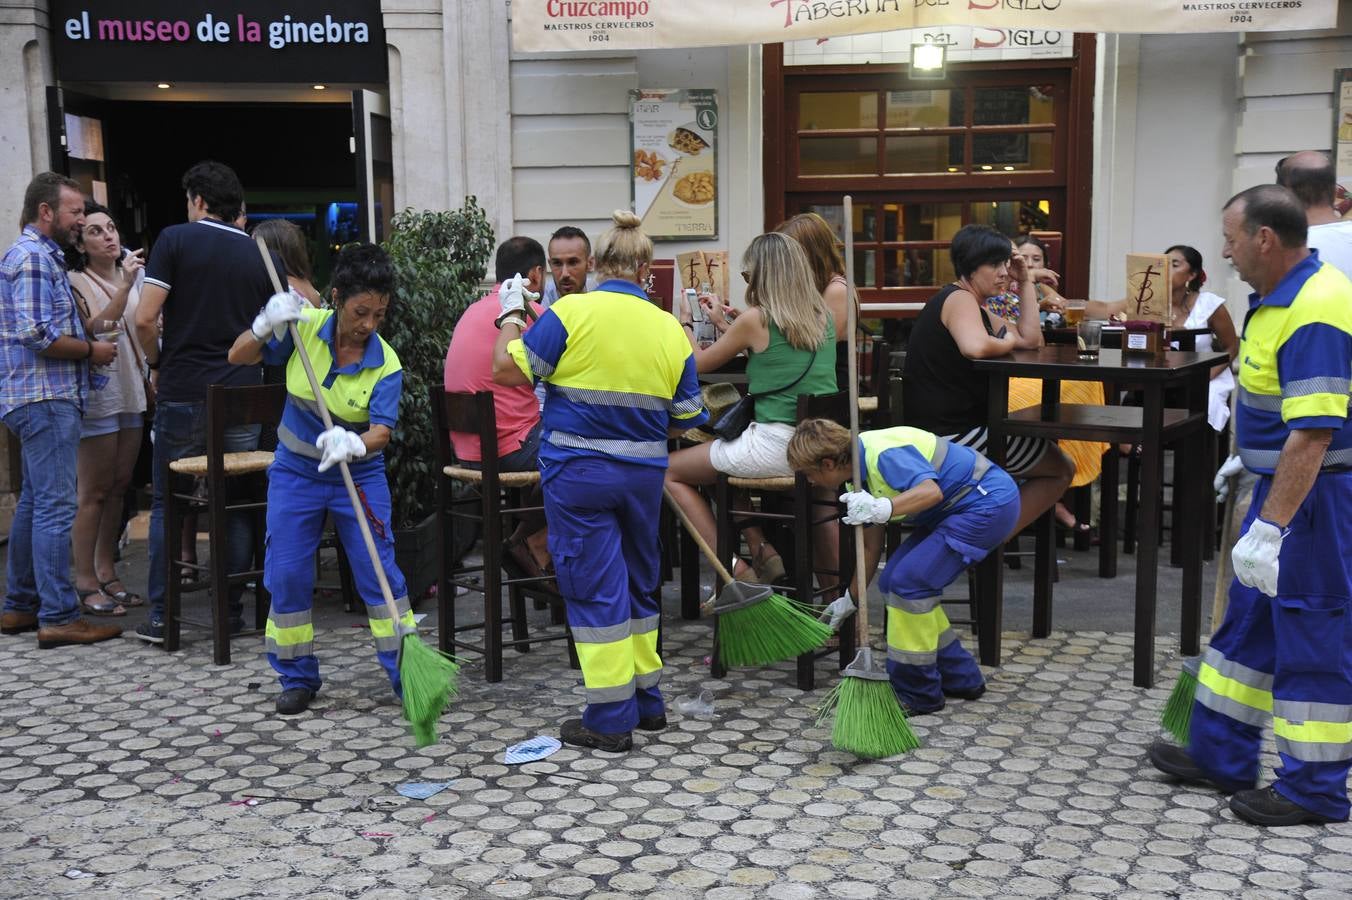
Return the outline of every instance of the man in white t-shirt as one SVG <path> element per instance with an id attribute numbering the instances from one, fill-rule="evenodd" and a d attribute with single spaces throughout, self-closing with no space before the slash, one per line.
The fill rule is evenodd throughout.
<path id="1" fill-rule="evenodd" d="M 1320 259 L 1331 264 L 1352 279 L 1352 220 L 1344 220 L 1334 206 L 1336 183 L 1336 173 L 1333 163 L 1326 154 L 1318 151 L 1303 151 L 1284 158 L 1276 165 L 1277 183 L 1293 191 L 1305 207 L 1308 227 L 1307 246 L 1318 251 Z"/>

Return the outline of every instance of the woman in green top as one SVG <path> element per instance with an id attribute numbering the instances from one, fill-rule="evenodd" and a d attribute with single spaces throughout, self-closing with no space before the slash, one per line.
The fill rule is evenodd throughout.
<path id="1" fill-rule="evenodd" d="M 715 483 L 719 473 L 752 479 L 793 475 L 786 452 L 797 422 L 797 396 L 838 391 L 835 373 L 835 327 L 816 286 L 809 262 L 801 246 L 786 234 L 766 233 L 753 240 L 743 257 L 747 312 L 728 321 L 721 299 L 709 294 L 700 300 L 722 335 L 706 350 L 697 346 L 686 309 L 677 309 L 693 348 L 698 372 L 716 371 L 743 350 L 747 352 L 748 392 L 756 394 L 754 422 L 732 441 L 718 439 L 671 454 L 665 485 L 709 545 L 715 543 L 716 523 L 697 486 Z M 784 565 L 759 528 L 744 530 L 754 566 L 738 559 L 733 570 L 737 578 L 771 582 L 784 575 Z M 827 522 L 817 542 L 821 567 L 831 567 L 836 554 L 835 523 Z"/>

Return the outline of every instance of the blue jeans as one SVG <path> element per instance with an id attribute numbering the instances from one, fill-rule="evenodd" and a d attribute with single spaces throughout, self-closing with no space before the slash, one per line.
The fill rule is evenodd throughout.
<path id="1" fill-rule="evenodd" d="M 70 576 L 71 555 L 70 538 L 76 511 L 76 457 L 81 425 L 81 411 L 75 403 L 64 399 L 37 402 L 18 407 L 4 417 L 5 424 L 21 441 L 22 488 L 10 532 L 5 611 L 37 612 L 40 625 L 51 626 L 69 623 L 79 617 L 79 604 Z"/>
<path id="2" fill-rule="evenodd" d="M 152 472 L 153 494 L 149 532 L 148 596 L 151 621 L 163 620 L 169 559 L 178 553 L 169 554 L 164 531 L 164 500 L 168 487 L 165 481 L 168 463 L 181 458 L 206 454 L 206 402 L 161 402 L 156 404 L 153 432 L 154 446 Z M 242 572 L 249 568 L 253 554 L 253 530 L 251 513 L 230 513 L 226 525 L 226 548 L 211 548 L 212 553 L 225 552 L 227 571 Z M 257 449 L 260 425 L 228 427 L 225 434 L 225 452 L 233 452 Z M 231 586 L 229 599 L 232 618 L 238 619 L 243 611 L 240 599 L 244 589 L 242 585 Z M 167 536 L 177 548 L 179 535 Z"/>

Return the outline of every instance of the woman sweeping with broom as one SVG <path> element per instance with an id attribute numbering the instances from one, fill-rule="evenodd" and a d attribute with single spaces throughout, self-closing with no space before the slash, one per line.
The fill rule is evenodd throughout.
<path id="1" fill-rule="evenodd" d="M 964 570 L 1006 540 L 1019 515 L 1019 493 L 1010 476 L 979 453 L 920 429 L 897 427 L 860 433 L 859 444 L 863 484 L 839 497 L 848 509 L 843 521 L 852 525 L 884 525 L 892 521 L 907 521 L 916 529 L 889 559 L 879 582 L 887 604 L 887 671 L 893 690 L 909 716 L 935 712 L 944 707 L 946 696 L 973 700 L 985 692 L 984 679 L 976 662 L 956 637 L 939 602 L 940 595 Z M 837 490 L 851 475 L 852 448 L 849 430 L 828 419 L 811 419 L 798 424 L 787 450 L 789 464 L 815 485 Z M 885 529 L 873 528 L 865 530 L 865 573 L 876 572 Z M 867 587 L 855 581 L 842 604 L 848 609 Z"/>
<path id="2" fill-rule="evenodd" d="M 283 688 L 275 704 L 279 715 L 305 712 L 321 685 L 311 614 L 315 553 L 326 515 L 332 516 L 341 542 L 347 547 L 357 588 L 366 605 L 379 661 L 386 670 L 397 696 L 402 696 L 398 657 L 402 630 L 391 619 L 370 557 L 358 550 L 365 540 L 340 474 L 340 464 L 346 463 L 362 497 L 363 510 L 404 628 L 415 629 L 404 580 L 395 563 L 390 520 L 390 497 L 382 453 L 396 425 L 403 371 L 396 353 L 376 332 L 387 311 L 395 280 L 392 265 L 383 250 L 369 243 L 346 246 L 336 260 L 331 277 L 331 310 L 310 309 L 296 294 L 278 293 L 259 314 L 251 329 L 238 337 L 228 357 L 236 365 L 259 363 L 286 365 L 287 401 L 278 430 L 279 443 L 269 474 L 267 521 L 268 545 L 263 575 L 273 600 L 266 628 L 266 650 Z M 323 399 L 337 421 L 327 430 L 288 324 L 292 324 L 322 384 Z"/>

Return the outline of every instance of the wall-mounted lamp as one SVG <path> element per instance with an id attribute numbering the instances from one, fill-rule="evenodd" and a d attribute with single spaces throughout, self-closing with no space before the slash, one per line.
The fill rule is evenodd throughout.
<path id="1" fill-rule="evenodd" d="M 160 82 L 156 84 L 157 89 L 166 90 L 171 88 L 171 84 L 167 82 Z"/>
<path id="2" fill-rule="evenodd" d="M 943 79 L 945 75 L 946 48 L 943 44 L 919 43 L 911 46 L 910 77 L 914 79 Z"/>

